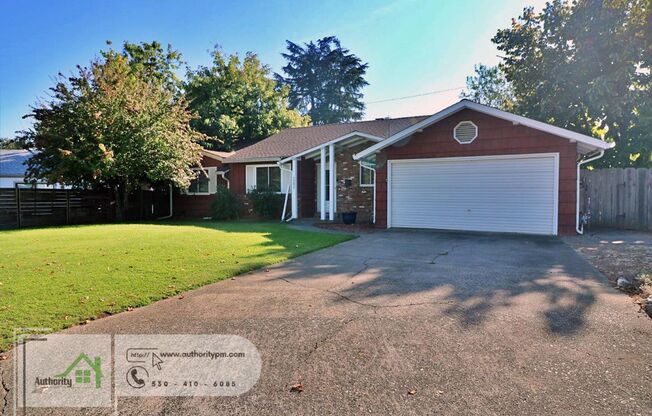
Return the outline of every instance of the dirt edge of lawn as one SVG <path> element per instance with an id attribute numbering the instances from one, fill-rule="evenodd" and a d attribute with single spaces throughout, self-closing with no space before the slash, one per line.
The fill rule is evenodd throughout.
<path id="1" fill-rule="evenodd" d="M 634 242 L 618 237 L 623 236 L 641 234 L 638 232 L 634 232 L 606 230 L 579 236 L 564 237 L 564 241 L 595 268 L 602 273 L 615 289 L 629 296 L 635 304 L 639 306 L 640 312 L 652 318 L 652 310 L 646 306 L 647 299 L 652 296 L 652 244 L 643 242 L 639 239 Z M 619 286 L 618 281 L 622 277 L 630 284 L 626 286 Z M 652 240 L 652 233 L 648 238 Z"/>

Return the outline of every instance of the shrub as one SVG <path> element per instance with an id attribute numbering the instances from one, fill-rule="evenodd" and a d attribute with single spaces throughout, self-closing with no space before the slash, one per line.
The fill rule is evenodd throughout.
<path id="1" fill-rule="evenodd" d="M 268 219 L 277 218 L 281 213 L 284 195 L 267 189 L 260 188 L 249 191 L 248 197 L 251 202 L 253 211 L 258 216 Z"/>
<path id="2" fill-rule="evenodd" d="M 240 202 L 231 190 L 223 186 L 218 186 L 211 204 L 211 211 L 213 219 L 220 220 L 229 220 L 238 218 L 242 207 Z"/>

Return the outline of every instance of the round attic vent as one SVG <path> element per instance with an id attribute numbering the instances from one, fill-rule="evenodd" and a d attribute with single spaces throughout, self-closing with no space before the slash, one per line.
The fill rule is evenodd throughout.
<path id="1" fill-rule="evenodd" d="M 454 138 L 461 144 L 468 144 L 472 142 L 476 138 L 478 134 L 478 128 L 473 122 L 469 121 L 462 121 L 455 126 L 454 131 Z"/>

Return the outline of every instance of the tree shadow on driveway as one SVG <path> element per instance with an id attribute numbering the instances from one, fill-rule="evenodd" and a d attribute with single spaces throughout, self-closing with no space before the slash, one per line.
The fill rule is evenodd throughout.
<path id="1" fill-rule="evenodd" d="M 603 277 L 591 266 L 560 240 L 553 238 L 474 234 L 390 231 L 365 235 L 358 239 L 298 259 L 284 266 L 280 278 L 290 283 L 332 293 L 336 302 L 353 302 L 372 308 L 397 308 L 433 304 L 443 305 L 443 313 L 458 320 L 464 328 L 480 326 L 497 314 L 506 314 L 506 319 L 543 319 L 548 332 L 560 335 L 572 335 L 586 327 L 586 315 L 596 300 L 598 293 L 609 290 Z"/>

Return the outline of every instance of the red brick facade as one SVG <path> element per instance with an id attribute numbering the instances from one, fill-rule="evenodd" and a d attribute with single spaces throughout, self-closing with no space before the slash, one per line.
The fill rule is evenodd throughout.
<path id="1" fill-rule="evenodd" d="M 178 190 L 174 192 L 173 201 L 173 211 L 175 217 L 190 218 L 201 218 L 211 216 L 210 207 L 213 195 L 191 195 L 181 194 Z M 203 156 L 201 162 L 203 167 L 216 167 L 219 171 L 227 168 L 220 161 L 210 157 Z M 218 186 L 226 186 L 226 182 L 218 175 Z"/>
<path id="2" fill-rule="evenodd" d="M 558 232 L 562 234 L 575 234 L 576 171 L 577 145 L 565 139 L 519 125 L 514 125 L 510 122 L 470 110 L 463 110 L 415 134 L 405 142 L 398 146 L 390 146 L 377 155 L 377 190 L 376 225 L 384 229 L 387 225 L 387 160 L 402 159 L 451 157 L 543 153 L 559 153 L 559 189 Z M 460 144 L 453 137 L 453 129 L 459 122 L 469 120 L 478 125 L 478 136 L 471 144 Z"/>
<path id="3" fill-rule="evenodd" d="M 357 213 L 357 222 L 363 222 L 368 223 L 372 221 L 373 203 L 373 187 L 364 187 L 360 186 L 360 167 L 358 161 L 353 160 L 353 155 L 369 147 L 372 143 L 366 143 L 342 151 L 337 153 L 335 158 L 336 162 L 336 202 L 337 214 L 353 211 Z"/>

